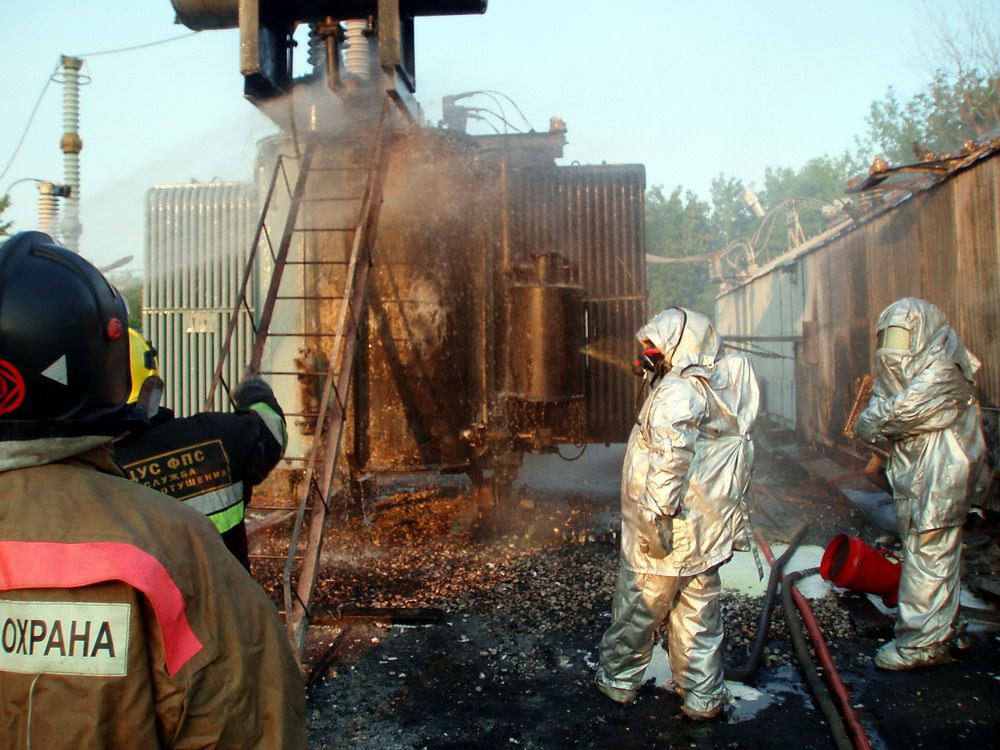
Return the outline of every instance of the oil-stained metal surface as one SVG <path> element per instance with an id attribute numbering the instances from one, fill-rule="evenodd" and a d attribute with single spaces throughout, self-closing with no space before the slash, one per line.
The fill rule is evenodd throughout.
<path id="1" fill-rule="evenodd" d="M 511 435 L 534 449 L 551 449 L 557 442 L 623 441 L 631 423 L 636 381 L 627 370 L 634 332 L 642 324 L 645 285 L 642 226 L 643 167 L 518 168 L 506 171 L 492 159 L 480 159 L 470 138 L 426 130 L 400 136 L 393 151 L 379 231 L 364 348 L 355 385 L 352 462 L 366 471 L 461 468 L 470 464 L 470 445 L 461 435 L 472 425 L 494 423 L 501 414 Z M 516 268 L 559 253 L 566 270 L 525 277 Z"/>
<path id="2" fill-rule="evenodd" d="M 571 282 L 571 264 L 559 253 L 536 254 L 530 260 L 513 266 L 514 281 L 509 290 L 509 333 L 506 338 L 510 350 L 505 357 L 507 376 L 502 395 L 512 432 L 537 450 L 548 449 L 558 443 L 582 443 L 586 441 L 584 400 L 585 324 L 582 287 Z"/>
<path id="3" fill-rule="evenodd" d="M 154 187 L 146 193 L 146 232 L 143 329 L 159 351 L 159 366 L 165 385 L 163 404 L 183 416 L 202 411 L 220 346 L 237 294 L 258 213 L 256 188 L 250 183 L 217 182 L 213 183 Z M 252 346 L 252 328 L 245 318 L 233 338 L 234 353 L 225 377 L 231 388 L 238 382 Z M 214 408 L 225 408 L 226 393 L 219 388 Z M 257 289 L 250 289 L 250 300 L 257 300 Z"/>
<path id="4" fill-rule="evenodd" d="M 523 167 L 510 171 L 507 186 L 507 202 L 509 222 L 509 250 L 512 262 L 525 260 L 538 253 L 558 252 L 570 261 L 571 281 L 583 288 L 586 332 L 584 389 L 588 440 L 595 442 L 624 442 L 631 427 L 638 383 L 628 366 L 634 353 L 634 334 L 645 321 L 644 206 L 645 172 L 641 165 L 609 166 Z"/>
<path id="5" fill-rule="evenodd" d="M 880 311 L 904 295 L 924 298 L 941 308 L 967 345 L 984 363 L 977 381 L 984 406 L 997 407 L 1000 396 L 1000 289 L 1000 161 L 996 150 L 826 243 L 774 267 L 756 278 L 723 293 L 717 301 L 717 318 L 722 333 L 794 337 L 792 343 L 781 345 L 761 342 L 759 346 L 781 355 L 780 361 L 754 354 L 754 363 L 766 384 L 766 410 L 791 426 L 797 426 L 801 438 L 847 449 L 856 448 L 841 435 L 860 377 L 873 371 L 875 321 Z M 794 400 L 773 397 L 794 387 Z"/>
<path id="6" fill-rule="evenodd" d="M 357 365 L 354 405 L 353 461 L 368 470 L 393 470 L 461 467 L 469 462 L 468 447 L 461 437 L 461 432 L 480 417 L 483 394 L 481 378 L 487 276 L 484 265 L 490 236 L 483 226 L 484 214 L 480 197 L 486 176 L 471 155 L 468 139 L 445 138 L 433 133 L 417 131 L 400 135 L 393 146 L 377 240 L 367 314 L 366 342 Z"/>
<path id="7" fill-rule="evenodd" d="M 629 371 L 635 332 L 644 321 L 643 167 L 507 167 L 501 156 L 484 156 L 473 137 L 442 131 L 412 129 L 394 137 L 351 393 L 336 394 L 350 409 L 343 449 L 352 473 L 430 469 L 468 471 L 508 464 L 499 453 L 554 449 L 558 443 L 623 441 L 632 423 L 637 381 Z M 287 413 L 290 437 L 285 468 L 300 467 L 308 453 L 343 296 L 348 259 L 366 174 L 368 146 L 363 133 L 327 134 L 319 144 L 308 175 L 261 365 Z M 227 207 L 239 210 L 240 227 L 183 197 L 184 207 L 150 221 L 152 237 L 181 232 L 174 246 L 153 250 L 164 269 L 172 269 L 171 295 L 149 296 L 151 319 L 177 318 L 169 334 L 151 331 L 167 362 L 187 370 L 167 373 L 167 383 L 183 381 L 193 398 L 183 413 L 197 410 L 219 348 L 211 333 L 224 331 L 258 216 L 229 197 Z M 243 186 L 245 200 L 255 204 L 279 153 L 286 155 L 289 173 L 278 185 L 297 180 L 294 142 L 286 136 L 262 141 L 257 166 L 258 186 Z M 276 243 L 288 211 L 288 195 L 282 186 L 266 219 L 266 236 Z M 205 298 L 215 284 L 202 269 L 219 263 L 213 243 L 226 240 L 228 286 Z M 237 370 L 249 360 L 251 311 L 244 315 L 231 363 Z M 272 273 L 273 258 L 266 248 L 260 253 L 251 308 Z M 197 331 L 199 349 L 186 339 L 173 344 L 180 331 Z M 227 379 L 234 384 L 243 373 L 234 370 Z"/>

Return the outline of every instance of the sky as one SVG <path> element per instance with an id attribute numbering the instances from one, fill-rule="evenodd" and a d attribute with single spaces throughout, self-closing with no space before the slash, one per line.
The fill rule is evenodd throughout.
<path id="1" fill-rule="evenodd" d="M 800 167 L 811 158 L 851 149 L 873 101 L 883 98 L 891 85 L 905 99 L 922 89 L 930 79 L 927 52 L 929 13 L 954 13 L 955 0 L 842 0 L 837 3 L 719 0 L 491 0 L 485 15 L 416 19 L 416 94 L 430 125 L 439 122 L 442 96 L 475 90 L 496 90 L 508 121 L 524 124 L 509 101 L 514 101 L 535 130 L 547 130 L 550 117 L 559 116 L 569 128 L 563 163 L 642 163 L 650 186 L 684 187 L 707 201 L 712 180 L 721 174 L 760 186 L 767 167 Z M 270 121 L 242 96 L 237 30 L 192 32 L 175 23 L 171 0 L 0 0 L 0 48 L 5 52 L 0 133 L 0 195 L 9 191 L 12 204 L 4 216 L 18 231 L 37 227 L 37 179 L 63 183 L 61 83 L 49 81 L 63 54 L 84 56 L 88 84 L 81 89 L 81 254 L 101 266 L 132 255 L 128 269 L 140 270 L 143 250 L 143 195 L 153 185 L 220 179 L 250 180 L 257 140 L 276 131 Z M 465 103 L 496 109 L 495 101 L 481 96 Z M 1000 3 L 986 2 L 987 12 L 1000 23 Z M 169 42 L 127 49 L 177 37 Z"/>

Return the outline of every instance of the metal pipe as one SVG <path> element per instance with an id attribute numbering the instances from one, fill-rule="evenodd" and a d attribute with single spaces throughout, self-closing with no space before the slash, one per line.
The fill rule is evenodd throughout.
<path id="1" fill-rule="evenodd" d="M 308 60 L 315 74 L 324 76 L 328 89 L 336 93 L 341 87 L 341 49 L 344 38 L 344 32 L 338 20 L 329 15 L 320 20 L 310 24 L 308 47 Z M 317 126 L 315 105 L 311 105 L 310 110 L 309 130 L 315 131 Z"/>
<path id="2" fill-rule="evenodd" d="M 165 399 L 172 396 L 173 390 L 164 361 L 164 348 L 169 346 L 164 320 L 165 315 L 159 312 L 167 308 L 168 280 L 166 276 L 166 269 L 168 262 L 167 252 L 170 229 L 173 225 L 172 220 L 172 199 L 165 203 L 162 191 L 157 190 L 158 198 L 158 240 L 155 248 L 161 250 L 153 256 L 151 247 L 151 257 L 153 258 L 154 278 L 155 283 L 152 308 L 156 311 L 157 328 L 154 341 L 160 352 L 160 373 L 165 382 Z M 173 400 L 164 400 L 166 405 L 173 406 Z"/>
<path id="3" fill-rule="evenodd" d="M 336 38 L 331 34 L 324 35 L 325 51 L 326 77 L 327 87 L 331 90 L 338 90 L 341 84 L 340 73 L 340 60 L 337 42 Z"/>
<path id="4" fill-rule="evenodd" d="M 507 167 L 507 160 L 505 156 L 499 161 L 500 171 L 499 179 L 500 197 L 500 256 L 497 277 L 498 290 L 494 298 L 494 311 L 499 324 L 498 330 L 496 359 L 498 371 L 494 370 L 495 382 L 494 392 L 505 393 L 509 391 L 509 361 L 510 339 L 509 304 L 509 288 L 513 272 L 511 255 L 509 182 L 510 176 Z"/>
<path id="5" fill-rule="evenodd" d="M 169 306 L 165 316 L 170 319 L 170 366 L 173 384 L 172 388 L 175 410 L 179 416 L 189 415 L 183 400 L 184 374 L 182 370 L 184 359 L 182 348 L 183 337 L 181 331 L 182 326 L 174 323 L 175 311 L 182 310 L 184 303 L 184 288 L 180 278 L 185 262 L 183 250 L 187 235 L 186 228 L 187 216 L 189 212 L 186 192 L 179 192 L 173 206 L 175 217 L 169 249 L 169 259 L 165 271 L 167 277 Z"/>
<path id="6" fill-rule="evenodd" d="M 180 264 L 176 269 L 175 280 L 181 292 L 180 309 L 182 320 L 176 327 L 179 348 L 176 352 L 183 366 L 177 383 L 183 409 L 182 414 L 188 416 L 194 414 L 189 397 L 189 387 L 196 375 L 196 370 L 192 362 L 191 343 L 192 336 L 186 335 L 183 318 L 193 306 L 192 293 L 192 267 L 195 255 L 195 247 L 199 240 L 195 210 L 197 203 L 190 190 L 184 190 L 183 195 L 183 211 L 180 226 L 182 232 L 179 245 L 181 249 Z"/>

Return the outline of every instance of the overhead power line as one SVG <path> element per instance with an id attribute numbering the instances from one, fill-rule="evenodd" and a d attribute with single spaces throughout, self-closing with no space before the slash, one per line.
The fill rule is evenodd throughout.
<path id="1" fill-rule="evenodd" d="M 527 125 L 529 130 L 534 130 L 534 129 L 531 123 L 525 115 L 514 99 L 513 99 L 508 95 L 500 91 L 492 90 L 482 90 L 482 93 L 491 95 L 494 94 L 502 96 L 510 102 Z"/>
<path id="2" fill-rule="evenodd" d="M 176 36 L 142 44 L 121 48 L 91 52 L 74 55 L 74 57 L 85 58 L 131 51 L 150 47 L 175 41 L 189 37 L 199 33 L 199 31 L 191 31 L 191 32 Z"/>
<path id="3" fill-rule="evenodd" d="M 45 83 L 40 92 L 23 131 L 19 139 L 12 155 L 0 175 L 0 183 L 7 174 L 18 154 L 21 148 L 47 89 L 59 67 L 58 63 L 47 78 Z"/>

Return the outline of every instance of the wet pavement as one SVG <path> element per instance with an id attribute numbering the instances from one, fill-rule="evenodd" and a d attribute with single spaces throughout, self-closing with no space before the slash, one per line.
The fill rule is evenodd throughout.
<path id="1" fill-rule="evenodd" d="M 435 607 L 443 613 L 439 624 L 416 627 L 366 621 L 311 628 L 309 652 L 309 739 L 314 748 L 715 748 L 835 748 L 833 737 L 794 659 L 780 605 L 776 608 L 763 665 L 749 687 L 732 682 L 733 708 L 724 720 L 704 725 L 681 716 L 679 699 L 669 690 L 669 667 L 659 645 L 636 705 L 617 706 L 593 688 L 597 642 L 608 623 L 617 556 L 616 528 L 621 446 L 592 447 L 580 462 L 566 464 L 553 457 L 528 457 L 506 510 L 491 528 L 456 537 L 454 519 L 468 503 L 467 487 L 453 480 L 384 489 L 365 519 L 343 519 L 326 548 L 322 591 L 334 605 Z M 894 750 L 941 746 L 986 748 L 1000 744 L 1000 627 L 971 623 L 968 648 L 950 665 L 893 674 L 875 670 L 870 657 L 891 634 L 891 612 L 875 598 L 837 589 L 816 576 L 804 579 L 799 590 L 811 598 L 842 679 L 873 748 Z M 864 511 L 826 481 L 778 456 L 761 459 L 755 477 L 754 520 L 778 556 L 793 528 L 804 519 L 811 523 L 803 545 L 785 570 L 815 567 L 827 541 L 838 532 L 859 535 L 871 544 L 892 540 Z M 755 628 L 763 589 L 748 553 L 722 569 L 727 630 L 724 658 L 728 667 L 743 666 Z M 966 598 L 979 609 L 992 603 Z"/>

